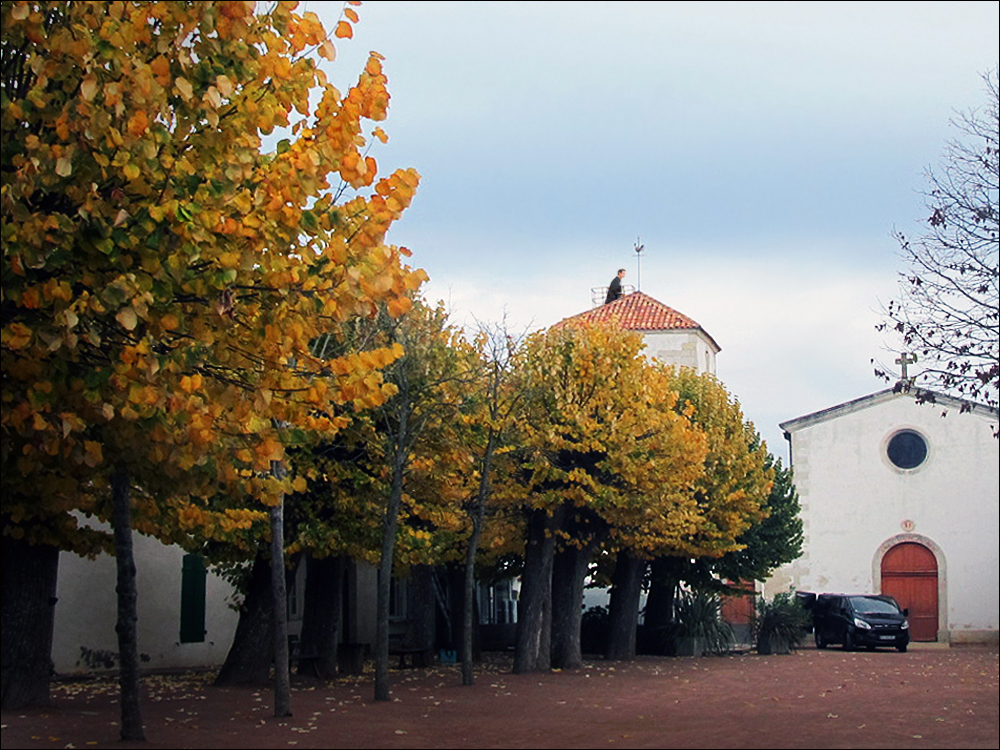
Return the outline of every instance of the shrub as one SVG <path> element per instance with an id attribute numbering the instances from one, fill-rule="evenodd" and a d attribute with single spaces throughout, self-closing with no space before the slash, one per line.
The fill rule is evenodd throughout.
<path id="1" fill-rule="evenodd" d="M 674 602 L 673 622 L 670 631 L 670 636 L 675 643 L 682 638 L 701 638 L 708 653 L 726 653 L 735 639 L 732 627 L 723 619 L 721 614 L 722 600 L 718 595 L 699 591 L 679 592 Z"/>
<path id="2" fill-rule="evenodd" d="M 760 596 L 756 602 L 756 615 L 751 629 L 759 654 L 779 654 L 788 652 L 802 643 L 810 622 L 810 616 L 792 592 L 778 594 L 769 602 Z"/>

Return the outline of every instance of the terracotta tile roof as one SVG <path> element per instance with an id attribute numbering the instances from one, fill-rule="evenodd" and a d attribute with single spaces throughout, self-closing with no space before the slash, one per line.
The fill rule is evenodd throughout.
<path id="1" fill-rule="evenodd" d="M 558 325 L 572 321 L 577 322 L 606 323 L 616 319 L 622 327 L 629 330 L 646 331 L 681 329 L 696 329 L 700 327 L 696 322 L 679 312 L 640 292 L 634 292 L 608 304 L 604 304 L 582 313 L 563 319 Z"/>
<path id="2" fill-rule="evenodd" d="M 604 323 L 615 321 L 625 329 L 646 332 L 674 330 L 685 330 L 700 331 L 710 340 L 717 350 L 721 349 L 707 332 L 693 319 L 641 292 L 635 292 L 624 296 L 611 303 L 601 305 L 584 312 L 564 319 L 554 325 L 558 326 L 571 322 Z"/>

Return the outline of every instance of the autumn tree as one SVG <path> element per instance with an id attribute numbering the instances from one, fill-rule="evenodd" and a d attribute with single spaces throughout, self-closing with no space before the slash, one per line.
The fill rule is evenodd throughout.
<path id="1" fill-rule="evenodd" d="M 598 545 L 624 522 L 649 513 L 649 497 L 667 501 L 675 491 L 693 481 L 700 471 L 705 442 L 672 407 L 671 393 L 650 386 L 648 363 L 640 356 L 641 336 L 618 328 L 567 325 L 529 337 L 518 365 L 517 384 L 526 404 L 517 438 L 526 529 L 522 586 L 520 594 L 514 668 L 516 672 L 580 665 L 580 622 L 583 588 L 589 562 Z"/>
<path id="2" fill-rule="evenodd" d="M 4 540 L 90 552 L 96 548 L 78 524 L 79 512 L 111 521 L 123 553 L 131 526 L 173 542 L 179 535 L 223 536 L 248 527 L 303 480 L 271 472 L 273 462 L 283 461 L 285 445 L 344 427 L 338 406 L 379 406 L 390 394 L 377 372 L 399 354 L 385 347 L 322 360 L 310 350 L 316 338 L 381 305 L 397 316 L 409 308 L 409 295 L 425 277 L 402 263 L 405 250 L 383 244 L 387 229 L 409 203 L 419 177 L 409 169 L 379 179 L 362 123 L 386 117 L 388 95 L 380 57 L 373 53 L 356 85 L 343 95 L 325 80 L 313 53 L 332 59 L 334 48 L 317 17 L 283 1 L 257 11 L 254 3 L 20 2 L 2 7 L 2 212 L 3 222 L 2 435 Z M 123 739 L 143 736 L 136 703 L 137 669 L 123 665 Z M 4 701 L 39 691 L 7 689 L 8 675 L 38 669 L 10 661 L 4 648 Z M 134 600 L 133 564 L 124 554 L 122 597 Z M 135 605 L 120 616 L 119 632 L 134 640 Z M 31 633 L 31 623 L 9 621 L 5 602 L 3 633 Z M 272 153 L 264 153 L 264 136 L 287 128 Z M 16 586 L 5 561 L 4 590 Z"/>
<path id="3" fill-rule="evenodd" d="M 477 560 L 488 512 L 493 501 L 495 473 L 501 455 L 509 452 L 521 400 L 519 391 L 513 386 L 514 361 L 521 341 L 510 334 L 505 325 L 481 326 L 474 343 L 479 357 L 478 376 L 470 384 L 466 419 L 470 425 L 470 452 L 475 461 L 474 488 L 465 505 L 472 526 L 466 544 L 464 571 L 462 637 L 460 651 L 463 685 L 474 685 L 473 658 L 474 606 Z"/>
<path id="4" fill-rule="evenodd" d="M 451 439 L 470 378 L 474 359 L 459 330 L 448 324 L 443 306 L 429 307 L 418 301 L 410 312 L 396 320 L 382 313 L 373 321 L 385 343 L 399 350 L 400 356 L 384 370 L 385 378 L 396 392 L 381 408 L 372 412 L 377 441 L 369 447 L 381 460 L 382 514 L 378 569 L 375 657 L 375 700 L 389 700 L 388 666 L 389 654 L 389 611 L 392 577 L 400 552 L 397 548 L 397 538 L 401 530 L 408 533 L 410 550 L 409 559 L 398 561 L 406 565 L 420 560 L 420 548 L 430 543 L 433 531 L 418 524 L 400 526 L 401 512 L 405 509 L 411 518 L 435 517 L 435 511 L 425 491 L 423 504 L 414 486 L 419 475 L 426 477 L 439 469 L 453 475 L 455 460 L 444 456 L 454 449 L 462 450 L 461 442 Z M 444 524 L 445 518 L 437 513 L 435 527 Z M 446 495 L 448 482 L 435 484 Z"/>
<path id="5" fill-rule="evenodd" d="M 745 420 L 739 403 L 713 375 L 684 368 L 663 367 L 671 387 L 679 394 L 677 405 L 706 437 L 708 446 L 703 473 L 685 492 L 685 502 L 690 503 L 694 513 L 693 522 L 673 538 L 661 537 L 652 544 L 643 532 L 625 537 L 622 547 L 634 556 L 649 560 L 650 575 L 644 622 L 647 630 L 662 631 L 669 622 L 677 585 L 688 565 L 702 565 L 744 548 L 741 536 L 768 516 L 767 502 L 774 481 L 771 460 L 752 423 Z M 631 592 L 632 600 L 625 606 L 612 606 L 612 612 L 627 618 L 624 626 L 613 616 L 608 654 L 616 658 L 630 658 L 634 653 L 634 613 L 638 602 L 633 584 L 622 590 Z M 630 566 L 631 575 L 641 575 L 645 569 Z M 613 586 L 611 594 L 613 600 L 619 594 Z"/>
<path id="6" fill-rule="evenodd" d="M 997 69 L 983 75 L 987 98 L 986 106 L 963 114 L 953 123 L 961 135 L 948 144 L 939 171 L 928 170 L 927 207 L 930 213 L 925 233 L 913 240 L 900 231 L 896 235 L 906 270 L 900 273 L 900 297 L 887 305 L 886 320 L 878 328 L 897 332 L 908 351 L 917 355 L 920 371 L 915 379 L 919 398 L 932 401 L 933 395 L 924 389 L 937 389 L 996 407 L 1000 382 L 1000 337 L 998 333 L 998 274 L 998 255 L 1000 164 L 1000 112 L 998 108 Z M 888 368 L 878 366 L 875 372 L 889 381 Z"/>
<path id="7" fill-rule="evenodd" d="M 298 673 L 332 680 L 338 672 L 337 653 L 338 643 L 344 639 L 338 629 L 341 617 L 342 581 L 349 559 L 377 566 L 382 503 L 384 496 L 383 477 L 384 463 L 374 450 L 379 441 L 372 418 L 355 416 L 350 425 L 331 438 L 293 451 L 290 460 L 297 473 L 307 478 L 307 488 L 289 497 L 287 549 L 289 556 L 301 556 L 306 567 L 306 581 L 303 596 L 303 619 L 298 648 L 310 659 L 299 661 Z"/>

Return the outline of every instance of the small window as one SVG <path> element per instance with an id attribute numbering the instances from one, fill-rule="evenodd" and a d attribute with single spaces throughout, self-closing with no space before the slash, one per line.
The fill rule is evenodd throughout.
<path id="1" fill-rule="evenodd" d="M 901 469 L 913 469 L 921 465 L 927 457 L 928 449 L 925 439 L 918 433 L 912 430 L 902 430 L 894 435 L 889 441 L 886 449 L 888 457 L 892 464 Z"/>
<path id="2" fill-rule="evenodd" d="M 405 620 L 407 616 L 407 586 L 405 581 L 392 576 L 390 586 L 389 613 L 390 620 Z"/>

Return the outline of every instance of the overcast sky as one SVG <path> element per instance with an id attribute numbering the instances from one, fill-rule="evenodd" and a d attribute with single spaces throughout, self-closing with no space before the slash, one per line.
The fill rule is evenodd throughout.
<path id="1" fill-rule="evenodd" d="M 506 320 L 513 331 L 540 329 L 591 307 L 591 287 L 606 286 L 619 267 L 627 268 L 626 282 L 694 319 L 721 345 L 717 373 L 779 458 L 788 459 L 779 423 L 885 388 L 873 375 L 872 358 L 891 364 L 895 342 L 876 332 L 880 306 L 895 295 L 901 266 L 892 232 L 920 233 L 926 168 L 938 165 L 946 141 L 960 134 L 949 122 L 958 112 L 986 104 L 981 75 L 998 64 L 999 2 L 723 2 L 364 2 L 353 40 L 339 40 L 337 61 L 327 69 L 341 90 L 354 82 L 370 49 L 384 54 L 390 94 L 389 145 L 372 148 L 381 171 L 414 166 L 423 177 L 417 196 L 388 239 L 413 250 L 411 262 L 428 272 L 427 299 L 445 301 L 458 325 Z M 343 4 L 311 0 L 302 4 L 333 29 Z"/>

